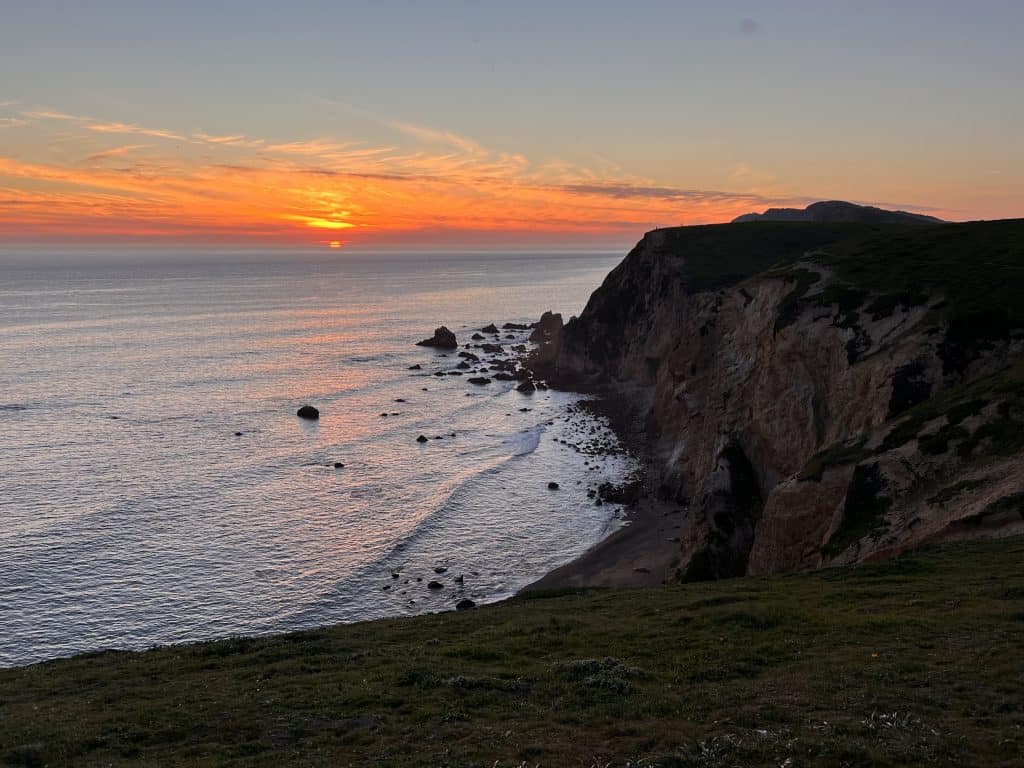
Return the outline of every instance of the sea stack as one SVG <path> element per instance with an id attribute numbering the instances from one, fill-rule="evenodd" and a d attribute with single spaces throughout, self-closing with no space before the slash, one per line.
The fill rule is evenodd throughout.
<path id="1" fill-rule="evenodd" d="M 419 346 L 432 347 L 446 349 L 455 349 L 458 345 L 455 334 L 444 325 L 435 329 L 433 336 L 416 343 Z"/>

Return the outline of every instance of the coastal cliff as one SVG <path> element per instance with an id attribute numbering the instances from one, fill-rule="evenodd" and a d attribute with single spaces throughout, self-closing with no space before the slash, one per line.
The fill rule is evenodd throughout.
<path id="1" fill-rule="evenodd" d="M 646 235 L 594 293 L 585 309 L 536 353 L 533 368 L 562 386 L 603 391 L 642 421 L 649 462 L 647 494 L 680 511 L 678 559 L 666 578 L 698 579 L 805 570 L 887 557 L 930 541 L 1024 533 L 1024 220 L 947 224 L 922 221 L 879 222 L 876 215 L 869 221 L 765 221 L 654 230 Z"/>

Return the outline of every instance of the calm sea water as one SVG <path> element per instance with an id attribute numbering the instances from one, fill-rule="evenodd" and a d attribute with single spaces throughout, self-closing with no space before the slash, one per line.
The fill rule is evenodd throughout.
<path id="1" fill-rule="evenodd" d="M 464 596 L 481 603 L 505 597 L 600 540 L 617 522 L 613 505 L 594 506 L 585 490 L 629 471 L 628 457 L 586 458 L 561 442 L 595 425 L 564 414 L 578 396 L 558 392 L 517 393 L 508 382 L 475 388 L 462 377 L 431 375 L 458 360 L 412 344 L 444 322 L 468 342 L 471 331 L 489 322 L 534 321 L 545 308 L 575 315 L 618 258 L 610 255 L 431 256 L 342 256 L 333 261 L 284 257 L 276 263 L 182 264 L 176 266 L 0 267 L 0 665 L 13 665 L 100 648 L 136 648 L 236 634 L 256 634 L 385 616 L 449 609 Z M 322 410 L 319 423 L 296 419 L 296 408 L 308 402 Z M 447 435 L 420 446 L 415 437 Z M 445 588 L 427 589 L 434 578 Z"/>

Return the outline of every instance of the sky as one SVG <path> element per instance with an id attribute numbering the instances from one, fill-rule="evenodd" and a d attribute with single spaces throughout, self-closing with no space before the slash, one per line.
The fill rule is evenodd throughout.
<path id="1" fill-rule="evenodd" d="M 727 221 L 742 213 L 835 198 L 923 212 L 955 220 L 1024 216 L 1024 3 L 993 0 L 815 2 L 507 1 L 242 2 L 0 0 L 0 244 L 37 243 L 424 248 L 623 247 L 653 227 Z"/>

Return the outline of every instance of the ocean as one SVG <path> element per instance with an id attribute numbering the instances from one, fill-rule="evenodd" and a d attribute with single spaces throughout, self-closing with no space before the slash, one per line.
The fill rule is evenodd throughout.
<path id="1" fill-rule="evenodd" d="M 414 345 L 444 323 L 464 342 L 485 323 L 532 322 L 546 309 L 575 315 L 621 256 L 610 254 L 341 254 L 248 259 L 244 255 L 159 265 L 140 258 L 93 266 L 0 266 L 0 667 L 109 648 L 128 649 L 451 609 L 462 598 L 481 603 L 503 599 L 593 545 L 617 526 L 622 512 L 611 504 L 597 506 L 586 493 L 602 482 L 620 480 L 634 468 L 629 455 L 589 456 L 574 447 L 582 434 L 614 441 L 606 423 L 573 407 L 580 395 L 548 390 L 523 395 L 508 381 L 474 387 L 465 376 L 434 376 L 459 362 L 454 355 Z M 319 422 L 297 419 L 296 408 L 307 403 L 321 409 Z"/>

